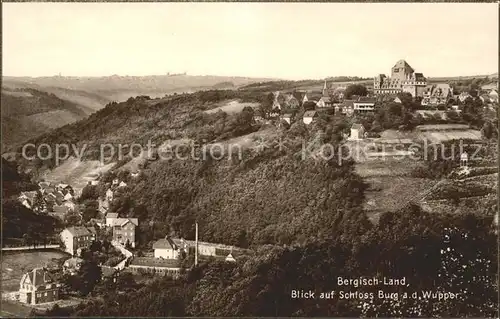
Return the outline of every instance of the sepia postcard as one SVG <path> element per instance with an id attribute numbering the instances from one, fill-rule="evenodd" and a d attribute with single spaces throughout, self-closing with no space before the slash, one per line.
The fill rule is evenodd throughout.
<path id="1" fill-rule="evenodd" d="M 498 115 L 499 3 L 11 3 L 2 3 L 1 164 L 2 193 L 1 266 L 1 317 L 139 317 L 398 317 L 451 317 L 498 318 L 499 291 L 498 276 Z"/>

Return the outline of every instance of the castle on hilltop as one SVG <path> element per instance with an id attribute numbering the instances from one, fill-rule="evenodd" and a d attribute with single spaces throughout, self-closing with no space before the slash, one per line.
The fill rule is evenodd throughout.
<path id="1" fill-rule="evenodd" d="M 392 94 L 392 95 L 403 92 L 409 93 L 414 97 L 423 97 L 425 89 L 427 85 L 427 80 L 422 73 L 416 73 L 412 67 L 404 60 L 399 60 L 392 68 L 391 77 L 386 77 L 385 74 L 380 74 L 374 78 L 374 93 L 378 95 L 385 94 Z"/>

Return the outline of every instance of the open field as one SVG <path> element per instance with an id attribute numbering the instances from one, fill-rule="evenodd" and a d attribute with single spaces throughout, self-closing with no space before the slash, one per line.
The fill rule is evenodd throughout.
<path id="1" fill-rule="evenodd" d="M 245 107 L 250 107 L 255 108 L 259 106 L 259 103 L 243 103 L 236 100 L 235 101 L 231 101 L 219 107 L 204 111 L 206 112 L 204 113 L 215 113 L 219 111 L 219 110 L 225 112 L 229 114 L 241 112 Z"/>
<path id="2" fill-rule="evenodd" d="M 24 252 L 2 252 L 2 292 L 19 290 L 19 281 L 24 273 L 36 267 L 57 265 L 65 259 L 70 257 L 69 255 L 61 251 L 49 249 L 51 250 L 44 250 Z"/>
<path id="3" fill-rule="evenodd" d="M 452 140 L 468 139 L 475 140 L 481 140 L 481 132 L 477 130 L 466 130 L 464 131 L 440 132 L 423 132 L 418 135 L 423 139 L 427 139 L 433 143 L 439 143 Z"/>
<path id="4" fill-rule="evenodd" d="M 278 140 L 276 138 L 279 131 L 273 126 L 271 127 L 267 127 L 256 132 L 230 139 L 226 141 L 220 142 L 224 147 L 231 147 L 233 153 L 237 152 L 238 148 L 242 150 L 251 148 L 255 148 L 260 145 L 267 147 L 271 147 L 272 143 Z"/>
<path id="5" fill-rule="evenodd" d="M 369 185 L 368 189 L 365 193 L 366 198 L 364 206 L 369 218 L 373 222 L 377 222 L 381 213 L 391 211 L 395 211 L 412 201 L 420 201 L 420 195 L 437 182 L 435 181 L 423 178 L 416 178 L 409 176 L 410 172 L 419 165 L 419 161 L 403 160 L 375 160 L 356 164 L 356 173 L 360 175 Z"/>
<path id="6" fill-rule="evenodd" d="M 87 185 L 89 181 L 95 180 L 99 175 L 104 173 L 111 169 L 116 163 L 110 163 L 105 165 L 101 165 L 100 161 L 81 161 L 75 158 L 71 157 L 63 163 L 52 170 L 46 172 L 43 177 L 47 181 L 55 183 L 63 182 L 71 185 L 75 191 L 75 192 L 80 193 L 82 188 Z"/>
<path id="7" fill-rule="evenodd" d="M 423 192 L 433 185 L 436 181 L 422 178 L 402 177 L 395 177 L 388 176 L 365 179 L 370 185 L 370 187 L 366 193 L 366 198 L 364 208 L 368 213 L 368 217 L 373 221 L 378 220 L 379 215 L 384 212 L 396 211 L 402 208 L 407 204 L 411 202 L 418 203 Z"/>
<path id="8" fill-rule="evenodd" d="M 467 139 L 480 140 L 482 137 L 481 132 L 477 130 L 467 129 L 468 130 L 454 131 L 433 131 L 419 132 L 415 131 L 407 132 L 402 132 L 395 130 L 386 130 L 381 133 L 381 139 L 411 139 L 416 142 L 420 140 L 426 139 L 436 143 L 452 140 Z"/>

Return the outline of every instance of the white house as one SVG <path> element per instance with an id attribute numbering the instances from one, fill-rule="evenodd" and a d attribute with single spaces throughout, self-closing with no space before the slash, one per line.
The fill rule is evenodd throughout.
<path id="1" fill-rule="evenodd" d="M 317 106 L 321 108 L 330 107 L 332 106 L 332 101 L 330 97 L 328 96 L 322 96 L 317 103 Z"/>
<path id="2" fill-rule="evenodd" d="M 364 138 L 365 130 L 365 129 L 362 124 L 353 124 L 351 128 L 351 134 L 349 138 L 349 140 L 357 140 L 362 139 Z"/>
<path id="3" fill-rule="evenodd" d="M 168 237 L 159 240 L 153 244 L 155 258 L 176 259 L 181 251 L 183 251 L 188 254 L 193 251 L 196 245 L 196 241 L 172 238 Z M 199 256 L 225 257 L 231 259 L 228 255 L 232 254 L 233 250 L 239 250 L 237 247 L 220 244 L 198 241 L 198 252 Z"/>
<path id="4" fill-rule="evenodd" d="M 82 226 L 73 226 L 75 227 L 70 227 L 63 230 L 60 235 L 63 242 L 65 246 L 65 251 L 74 256 L 75 256 L 80 249 L 84 248 L 88 248 L 91 244 L 96 238 L 96 234 L 87 228 Z"/>
<path id="5" fill-rule="evenodd" d="M 36 191 L 31 191 L 29 192 L 21 192 L 21 194 L 18 198 L 19 202 L 25 206 L 25 207 L 30 209 L 34 207 L 33 206 L 35 199 L 37 195 Z"/>
<path id="6" fill-rule="evenodd" d="M 106 192 L 106 200 L 110 202 L 111 201 L 113 200 L 113 196 L 114 194 L 112 189 L 108 189 Z"/>
<path id="7" fill-rule="evenodd" d="M 124 187 L 128 185 L 125 183 L 125 182 L 121 181 L 118 186 L 119 187 Z"/>
<path id="8" fill-rule="evenodd" d="M 373 112 L 376 101 L 376 99 L 374 98 L 366 98 L 360 97 L 358 100 L 353 102 L 354 110 L 356 112 L 360 113 Z"/>
<path id="9" fill-rule="evenodd" d="M 161 239 L 157 241 L 153 244 L 154 254 L 154 258 L 173 259 L 177 259 L 180 253 L 183 251 L 186 253 L 188 252 L 188 246 L 187 242 L 182 239 L 174 239 L 170 237 L 166 236 L 166 237 Z"/>
<path id="10" fill-rule="evenodd" d="M 467 167 L 468 160 L 468 156 L 467 152 L 463 152 L 460 157 L 460 166 L 463 167 Z"/>
<path id="11" fill-rule="evenodd" d="M 131 177 L 133 178 L 137 178 L 139 176 L 139 172 L 137 171 L 133 172 L 131 172 Z"/>
<path id="12" fill-rule="evenodd" d="M 290 125 L 292 121 L 292 115 L 291 113 L 287 113 L 282 115 L 282 120 L 286 122 Z"/>
<path id="13" fill-rule="evenodd" d="M 64 200 L 67 201 L 71 201 L 73 198 L 73 194 L 72 196 L 69 192 L 65 195 L 64 196 Z"/>
<path id="14" fill-rule="evenodd" d="M 108 227 L 112 227 L 114 225 L 114 221 L 118 218 L 118 214 L 116 213 L 107 213 L 105 218 L 106 220 L 106 224 L 104 224 Z"/>
<path id="15" fill-rule="evenodd" d="M 303 116 L 303 120 L 304 124 L 308 125 L 309 124 L 313 122 L 313 121 L 317 116 L 317 112 L 315 111 L 306 111 Z"/>
<path id="16" fill-rule="evenodd" d="M 225 259 L 225 261 L 230 262 L 234 262 L 236 261 L 232 254 L 230 253 Z"/>

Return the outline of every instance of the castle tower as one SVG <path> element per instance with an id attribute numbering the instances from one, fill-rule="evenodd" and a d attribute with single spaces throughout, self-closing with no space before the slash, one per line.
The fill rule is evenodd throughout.
<path id="1" fill-rule="evenodd" d="M 391 78 L 393 79 L 397 79 L 401 82 L 404 82 L 408 77 L 410 75 L 414 72 L 413 68 L 404 60 L 400 60 L 393 66 L 392 71 Z"/>

